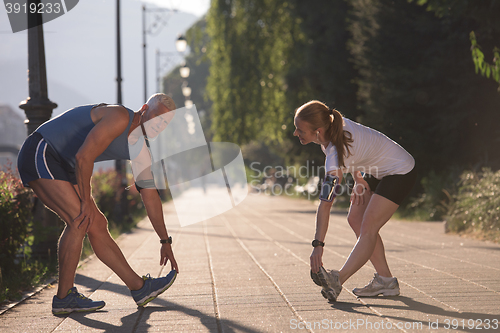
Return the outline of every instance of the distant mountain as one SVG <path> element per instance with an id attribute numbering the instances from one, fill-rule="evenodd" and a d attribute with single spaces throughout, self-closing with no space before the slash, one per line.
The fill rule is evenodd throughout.
<path id="1" fill-rule="evenodd" d="M 49 99 L 58 104 L 52 115 L 57 115 L 74 106 L 83 104 L 104 102 L 116 103 L 116 24 L 115 1 L 107 0 L 82 1 L 72 10 L 63 16 L 44 25 L 44 29 Z M 121 0 L 122 85 L 124 105 L 136 110 L 144 103 L 143 96 L 142 2 L 135 0 Z M 2 47 L 0 53 L 0 104 L 7 104 L 16 112 L 24 117 L 24 113 L 18 107 L 19 103 L 28 97 L 27 70 L 27 31 L 12 34 L 5 10 L 0 12 L 0 43 Z M 180 12 L 164 17 L 168 23 L 157 36 L 147 35 L 148 95 L 156 92 L 155 50 L 173 53 L 170 69 L 183 60 L 175 50 L 175 41 L 178 35 L 188 29 L 198 18 L 194 15 Z M 148 14 L 150 20 L 158 14 Z"/>
<path id="2" fill-rule="evenodd" d="M 0 171 L 10 161 L 15 170 L 16 161 L 18 152 L 26 136 L 26 127 L 24 124 L 24 118 L 17 113 L 8 105 L 0 105 Z"/>

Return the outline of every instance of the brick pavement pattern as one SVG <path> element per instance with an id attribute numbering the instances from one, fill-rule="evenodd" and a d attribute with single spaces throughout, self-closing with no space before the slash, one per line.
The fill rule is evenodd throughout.
<path id="1" fill-rule="evenodd" d="M 172 202 L 165 205 L 166 223 L 174 242 L 174 250 L 180 271 L 176 281 L 169 290 L 143 308 L 137 308 L 128 290 L 115 274 L 94 257 L 82 264 L 77 271 L 76 284 L 78 291 L 95 300 L 105 300 L 106 306 L 99 311 L 91 313 L 75 313 L 64 316 L 52 316 L 51 300 L 57 288 L 49 286 L 0 315 L 0 332 L 234 332 L 368 332 L 383 331 L 408 332 L 470 331 L 480 325 L 482 332 L 500 332 L 500 246 L 444 234 L 443 223 L 389 221 L 381 230 L 391 270 L 399 280 L 402 295 L 389 298 L 378 297 L 357 299 L 350 291 L 355 287 L 362 287 L 373 277 L 374 269 L 369 263 L 347 281 L 337 303 L 330 304 L 320 295 L 320 288 L 309 278 L 309 258 L 314 231 L 316 206 L 305 200 L 250 194 L 243 203 L 222 215 L 188 227 L 179 227 Z M 118 243 L 131 265 L 139 274 L 166 275 L 171 267 L 159 267 L 159 241 L 149 222 L 145 218 L 132 233 L 120 236 Z M 326 268 L 339 269 L 355 244 L 355 236 L 347 223 L 345 213 L 332 212 L 323 260 Z"/>

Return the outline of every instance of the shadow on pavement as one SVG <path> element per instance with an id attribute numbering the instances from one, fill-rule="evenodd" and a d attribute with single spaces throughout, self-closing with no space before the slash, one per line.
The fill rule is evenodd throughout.
<path id="1" fill-rule="evenodd" d="M 443 317 L 445 318 L 433 318 L 429 315 L 428 320 L 435 325 L 437 321 L 437 327 L 431 327 L 434 329 L 440 328 L 447 329 L 452 329 L 460 331 L 469 331 L 476 328 L 481 324 L 489 323 L 492 329 L 496 320 L 498 325 L 499 315 L 493 315 L 481 313 L 469 312 L 458 312 L 444 309 L 440 307 L 420 302 L 408 297 L 402 296 L 390 297 L 391 300 L 401 301 L 402 305 L 396 305 L 370 304 L 369 301 L 372 298 L 374 299 L 378 297 L 365 297 L 363 299 L 369 307 L 376 309 L 393 309 L 408 312 L 414 312 Z M 366 306 L 359 303 L 341 302 L 332 304 L 332 308 L 347 312 L 362 313 L 355 309 Z M 409 318 L 401 316 L 395 316 L 385 315 L 381 318 L 389 318 L 399 322 L 417 322 L 421 321 L 413 318 Z M 424 328 L 429 328 L 429 321 L 422 321 Z M 365 311 L 363 315 L 368 315 Z M 380 317 L 374 314 L 372 316 Z"/>
<path id="2" fill-rule="evenodd" d="M 175 311 L 184 313 L 189 316 L 199 318 L 201 324 L 211 331 L 219 331 L 215 315 L 211 316 L 203 313 L 198 310 L 186 307 L 173 302 L 169 302 L 159 298 L 152 301 L 155 305 L 151 304 L 143 308 L 138 308 L 137 312 L 121 318 L 121 325 L 115 325 L 86 317 L 90 314 L 88 313 L 73 313 L 67 317 L 89 328 L 102 330 L 107 333 L 128 331 L 135 332 L 139 331 L 143 332 L 154 330 L 153 326 L 147 322 L 151 315 L 156 312 L 170 312 Z M 259 333 L 260 331 L 252 329 L 233 321 L 223 319 L 219 322 L 224 328 L 224 332 L 234 332 Z M 102 313 L 107 311 L 98 311 Z M 163 326 L 163 321 L 160 322 Z"/>
<path id="3" fill-rule="evenodd" d="M 201 323 L 210 330 L 217 331 L 217 323 L 214 315 L 210 316 L 203 313 L 198 310 L 186 307 L 176 303 L 164 300 L 160 297 L 154 300 L 147 306 L 143 308 L 138 308 L 138 311 L 121 319 L 122 325 L 118 326 L 86 317 L 86 313 L 71 313 L 70 318 L 87 327 L 103 330 L 106 332 L 121 332 L 126 328 L 134 327 L 133 333 L 139 326 L 141 332 L 145 331 L 152 326 L 146 323 L 152 313 L 160 311 L 164 312 L 169 311 L 175 311 L 184 313 L 192 317 L 198 317 Z M 131 296 L 129 289 L 125 285 L 108 282 L 103 282 L 77 273 L 75 282 L 79 284 L 90 288 L 94 290 L 96 289 L 110 291 L 122 295 Z M 239 332 L 256 333 L 260 331 L 249 328 L 230 320 L 222 319 L 220 323 L 224 326 L 224 331 L 229 332 Z M 133 302 L 132 296 L 129 302 Z M 98 312 L 108 312 L 106 310 Z"/>
<path id="4" fill-rule="evenodd" d="M 173 302 L 170 302 L 160 298 L 157 298 L 151 302 L 155 305 L 160 305 L 163 307 L 154 307 L 151 305 L 147 306 L 144 310 L 145 315 L 149 308 L 168 310 L 181 312 L 193 317 L 198 317 L 201 323 L 210 330 L 214 331 L 218 331 L 215 315 L 207 315 L 195 309 L 189 308 Z M 220 324 L 223 328 L 224 332 L 238 332 L 257 333 L 262 332 L 248 327 L 240 324 L 234 321 L 225 319 L 221 319 Z M 142 322 L 145 320 L 141 320 Z"/>
<path id="5" fill-rule="evenodd" d="M 366 311 L 367 307 L 361 303 L 357 302 L 337 302 L 333 303 L 329 302 L 331 306 L 333 309 L 351 313 L 356 313 L 365 315 L 378 317 L 378 315 L 374 313 L 366 313 Z M 357 310 L 358 308 L 363 310 L 365 311 L 359 311 Z"/>
<path id="6" fill-rule="evenodd" d="M 463 248 L 468 249 L 474 249 L 485 250 L 500 251 L 500 246 L 472 246 L 468 245 Z"/>
<path id="7" fill-rule="evenodd" d="M 98 289 L 110 291 L 119 294 L 125 295 L 131 297 L 130 290 L 126 286 L 122 284 L 118 284 L 107 281 L 106 282 L 97 280 L 93 278 L 83 275 L 77 273 L 75 277 L 75 284 L 82 285 L 88 288 L 93 292 Z M 130 301 L 133 302 L 132 297 Z"/>
<path id="8" fill-rule="evenodd" d="M 139 311 L 129 315 L 125 317 L 121 318 L 122 325 L 119 326 L 89 318 L 86 317 L 92 313 L 72 313 L 67 317 L 79 323 L 84 326 L 91 328 L 102 330 L 109 333 L 112 332 L 123 332 L 127 328 L 132 328 L 136 325 L 138 313 Z M 108 312 L 106 311 L 97 311 L 100 312 Z"/>

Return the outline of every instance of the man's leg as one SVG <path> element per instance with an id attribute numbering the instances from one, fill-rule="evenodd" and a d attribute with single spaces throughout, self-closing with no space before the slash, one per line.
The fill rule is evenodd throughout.
<path id="1" fill-rule="evenodd" d="M 83 239 L 85 235 L 85 228 L 78 229 L 73 223 L 74 218 L 79 215 L 80 209 L 80 200 L 73 186 L 69 182 L 58 180 L 39 179 L 28 183 L 38 197 L 47 207 L 55 212 L 66 224 L 66 226 L 59 240 L 58 249 L 59 275 L 59 281 L 57 295 L 61 299 L 65 297 L 69 289 L 73 287 L 76 269 L 80 258 Z"/>
<path id="2" fill-rule="evenodd" d="M 365 264 L 369 260 L 373 253 L 377 242 L 379 230 L 392 216 L 399 206 L 393 202 L 377 194 L 373 194 L 369 202 L 365 212 L 361 226 L 359 238 L 356 244 L 344 265 L 340 271 L 340 282 L 342 284 Z"/>
<path id="3" fill-rule="evenodd" d="M 385 249 L 381 238 L 379 234 L 377 234 L 377 239 L 375 247 L 370 259 L 376 271 L 380 276 L 387 277 L 392 277 L 392 274 L 389 268 L 385 255 Z M 348 218 L 347 216 L 348 222 L 352 229 L 355 233 L 357 238 L 359 238 L 362 223 L 365 212 L 372 195 L 369 191 L 365 194 L 364 203 L 359 205 L 351 205 L 349 211 Z"/>
<path id="4" fill-rule="evenodd" d="M 73 221 L 80 213 L 80 198 L 74 186 L 68 182 L 59 180 L 39 179 L 28 183 L 43 203 L 61 217 L 66 224 L 66 226 L 59 241 L 58 257 L 59 261 L 59 282 L 57 296 L 61 298 L 65 297 L 69 289 L 73 287 L 75 274 L 81 253 L 83 239 L 85 235 L 85 225 L 80 228 Z M 101 240 L 108 246 L 97 246 L 96 256 L 105 258 L 105 263 L 113 270 L 117 269 L 117 274 L 127 285 L 131 289 L 138 289 L 142 287 L 143 281 L 129 266 L 118 247 L 109 234 L 106 226 L 105 231 L 108 238 L 104 236 Z M 104 217 L 104 221 L 94 221 L 93 225 L 89 231 L 89 238 L 96 239 L 103 230 L 102 225 L 107 223 Z M 103 251 L 111 251 L 106 254 L 102 254 Z M 99 227 L 94 228 L 95 224 Z"/>

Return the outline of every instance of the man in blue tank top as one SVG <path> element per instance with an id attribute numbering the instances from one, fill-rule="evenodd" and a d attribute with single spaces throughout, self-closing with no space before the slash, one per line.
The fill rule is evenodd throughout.
<path id="1" fill-rule="evenodd" d="M 74 279 L 82 248 L 83 240 L 86 233 L 97 257 L 117 274 L 131 291 L 133 297 L 138 306 L 143 306 L 155 298 L 171 286 L 175 279 L 178 269 L 171 245 L 172 240 L 169 236 L 164 223 L 161 200 L 157 191 L 150 188 L 140 189 L 140 193 L 150 220 L 161 242 L 160 264 L 165 265 L 170 259 L 172 270 L 166 277 L 152 278 L 148 275 L 141 277 L 133 271 L 108 231 L 106 218 L 96 205 L 91 193 L 91 178 L 95 161 L 119 159 L 130 159 L 127 138 L 132 131 L 151 119 L 176 109 L 175 104 L 171 98 L 164 94 L 155 94 L 136 112 L 119 105 L 96 104 L 76 107 L 43 124 L 27 138 L 19 154 L 18 161 L 18 168 L 24 185 L 31 188 L 44 204 L 59 215 L 66 225 L 59 241 L 58 255 L 59 267 L 59 281 L 57 294 L 53 299 L 52 310 L 54 314 L 64 314 L 76 311 L 80 312 L 98 310 L 106 304 L 102 301 L 94 301 L 81 295 L 74 286 Z"/>

